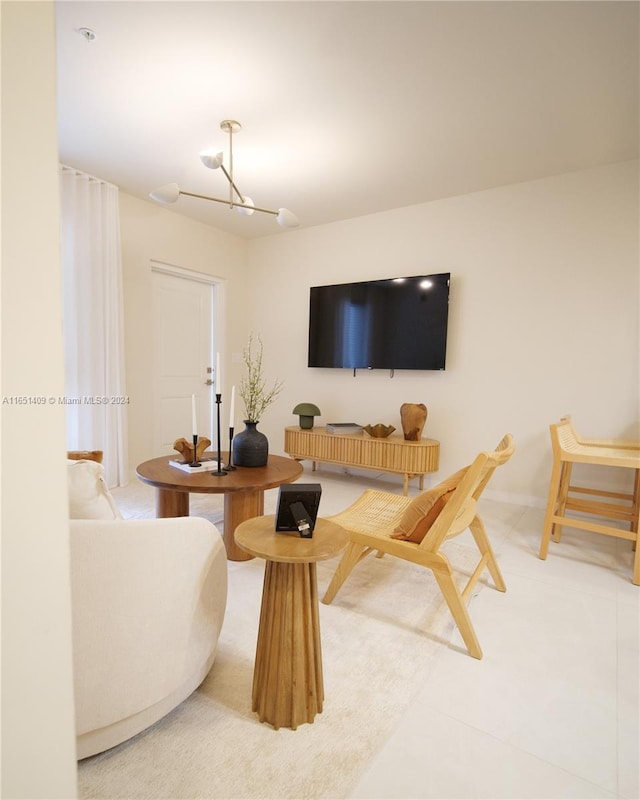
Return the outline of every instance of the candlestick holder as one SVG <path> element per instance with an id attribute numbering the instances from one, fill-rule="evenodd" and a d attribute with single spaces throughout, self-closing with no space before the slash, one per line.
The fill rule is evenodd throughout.
<path id="1" fill-rule="evenodd" d="M 221 394 L 216 393 L 217 425 L 217 462 L 218 466 L 217 470 L 210 473 L 211 475 L 220 477 L 227 476 L 228 473 L 223 469 L 221 469 L 221 459 L 220 436 L 220 414 Z"/>
<path id="2" fill-rule="evenodd" d="M 233 465 L 232 460 L 232 447 L 234 431 L 234 427 L 229 427 L 229 454 L 228 463 L 226 467 L 224 468 L 227 472 L 231 471 L 235 471 L 237 468 Z"/>
<path id="3" fill-rule="evenodd" d="M 198 461 L 197 455 L 198 435 L 193 433 L 193 456 L 192 460 L 189 464 L 190 467 L 200 467 L 202 463 Z"/>

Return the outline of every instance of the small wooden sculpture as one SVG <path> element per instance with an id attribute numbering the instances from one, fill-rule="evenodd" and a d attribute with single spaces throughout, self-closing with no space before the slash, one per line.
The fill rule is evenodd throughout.
<path id="1" fill-rule="evenodd" d="M 67 458 L 70 460 L 91 460 L 100 463 L 103 461 L 103 450 L 87 450 L 83 451 L 77 450 L 79 451 L 67 451 Z"/>
<path id="2" fill-rule="evenodd" d="M 192 442 L 188 442 L 185 438 L 176 439 L 172 447 L 183 456 L 184 463 L 192 463 L 194 460 L 193 455 L 194 447 Z M 211 443 L 209 439 L 205 437 L 198 437 L 195 460 L 198 461 L 203 455 Z"/>
<path id="3" fill-rule="evenodd" d="M 422 438 L 422 433 L 427 417 L 427 408 L 424 404 L 408 403 L 403 403 L 400 410 L 401 420 L 404 435 L 404 439 L 410 441 L 418 441 Z"/>

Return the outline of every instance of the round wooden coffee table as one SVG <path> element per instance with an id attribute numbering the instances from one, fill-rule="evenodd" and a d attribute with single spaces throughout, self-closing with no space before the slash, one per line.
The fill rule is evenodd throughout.
<path id="1" fill-rule="evenodd" d="M 262 600 L 253 680 L 252 705 L 261 722 L 269 722 L 274 728 L 287 727 L 294 729 L 300 724 L 313 722 L 316 714 L 322 711 L 324 695 L 316 573 L 316 562 L 336 556 L 347 544 L 348 534 L 342 527 L 328 520 L 318 518 L 312 538 L 301 538 L 296 532 L 275 532 L 275 517 L 271 515 L 247 520 L 237 527 L 235 533 L 236 543 L 249 554 L 266 559 Z"/>
<path id="2" fill-rule="evenodd" d="M 223 536 L 228 559 L 236 561 L 248 560 L 254 556 L 237 547 L 234 540 L 234 531 L 240 523 L 252 517 L 261 516 L 264 512 L 264 491 L 286 483 L 292 483 L 302 475 L 303 469 L 299 462 L 287 457 L 269 455 L 267 465 L 263 467 L 239 467 L 223 476 L 217 476 L 208 472 L 190 474 L 170 465 L 169 461 L 176 456 L 164 456 L 144 462 L 137 467 L 136 472 L 141 481 L 157 488 L 156 517 L 189 516 L 189 493 L 203 493 L 224 494 L 224 513 Z M 223 452 L 221 456 L 224 463 L 229 455 Z M 205 456 L 214 455 L 206 452 Z"/>

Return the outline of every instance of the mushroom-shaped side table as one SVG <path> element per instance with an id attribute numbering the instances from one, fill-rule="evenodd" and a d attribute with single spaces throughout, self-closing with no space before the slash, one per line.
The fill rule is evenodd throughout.
<path id="1" fill-rule="evenodd" d="M 299 424 L 301 429 L 309 429 L 313 428 L 314 420 L 314 416 L 319 416 L 321 413 L 320 409 L 314 404 L 310 403 L 298 403 L 293 410 L 293 413 L 299 415 Z"/>

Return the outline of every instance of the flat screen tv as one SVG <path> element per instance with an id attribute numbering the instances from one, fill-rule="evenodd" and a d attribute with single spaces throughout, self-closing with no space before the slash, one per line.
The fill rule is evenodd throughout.
<path id="1" fill-rule="evenodd" d="M 310 303 L 308 367 L 318 367 L 360 369 L 445 370 L 450 273 L 436 274 L 310 287 Z"/>

